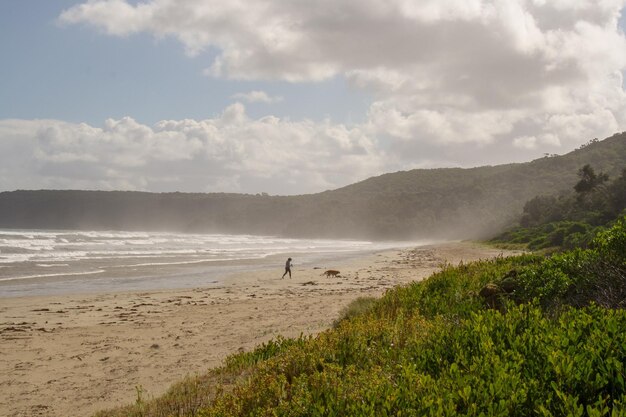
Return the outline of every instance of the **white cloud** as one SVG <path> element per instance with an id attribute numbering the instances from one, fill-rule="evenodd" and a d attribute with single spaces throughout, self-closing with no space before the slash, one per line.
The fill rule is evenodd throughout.
<path id="1" fill-rule="evenodd" d="M 590 35 L 586 42 L 606 58 L 603 49 L 609 48 L 613 53 L 623 40 L 617 34 L 617 19 L 624 0 L 546 2 L 522 0 L 498 1 L 472 0 L 423 0 L 419 2 L 400 0 L 384 2 L 353 0 L 338 2 L 327 0 L 310 3 L 291 0 L 258 1 L 152 0 L 133 6 L 122 0 L 92 0 L 73 7 L 62 13 L 59 20 L 64 23 L 84 23 L 98 27 L 107 33 L 120 36 L 143 31 L 159 36 L 174 36 L 194 55 L 210 47 L 218 47 L 222 52 L 214 66 L 217 73 L 225 76 L 250 79 L 265 78 L 300 80 L 317 80 L 354 70 L 366 70 L 380 67 L 411 72 L 411 66 L 426 67 L 434 63 L 460 75 L 463 69 L 457 65 L 466 63 L 470 72 L 486 64 L 505 64 L 507 59 L 528 60 L 528 65 L 555 64 L 569 57 L 570 50 L 562 45 L 576 45 Z M 597 45 L 596 41 L 610 39 L 618 43 Z M 578 52 L 574 58 L 579 63 L 585 63 Z M 623 60 L 624 51 L 615 55 L 618 61 Z"/>
<path id="2" fill-rule="evenodd" d="M 276 96 L 271 96 L 266 93 L 267 92 L 255 90 L 247 93 L 238 93 L 233 95 L 232 98 L 236 99 L 243 100 L 249 103 L 276 103 L 282 101 L 284 97 Z"/>
<path id="3" fill-rule="evenodd" d="M 556 147 L 560 146 L 560 140 L 555 135 L 551 134 L 543 134 L 545 135 L 533 136 L 522 136 L 518 137 L 513 140 L 513 146 L 517 148 L 532 150 L 538 149 L 540 146 L 549 149 L 549 147 Z"/>
<path id="4" fill-rule="evenodd" d="M 538 141 L 536 137 L 523 136 L 523 137 L 514 138 L 513 145 L 519 148 L 532 149 L 536 149 Z"/>
<path id="5" fill-rule="evenodd" d="M 153 7 L 147 4 L 140 4 L 133 6 L 124 0 L 107 0 L 105 1 L 89 1 L 84 4 L 79 4 L 64 12 L 60 19 L 60 23 L 77 23 L 82 22 L 101 26 L 103 30 L 110 34 L 121 36 L 139 32 L 148 29 L 152 20 L 159 17 L 153 14 Z"/>
<path id="6" fill-rule="evenodd" d="M 603 138 L 626 128 L 626 97 L 623 74 L 626 69 L 626 38 L 616 25 L 626 0 L 393 0 L 389 1 L 355 0 L 338 1 L 254 0 L 147 0 L 139 3 L 120 0 L 91 0 L 68 9 L 58 18 L 62 24 L 83 24 L 120 38 L 142 32 L 177 39 L 192 58 L 209 50 L 218 55 L 205 74 L 228 79 L 321 82 L 339 76 L 356 89 L 369 92 L 372 102 L 362 125 L 282 119 L 274 116 L 251 118 L 241 102 L 227 106 L 218 116 L 203 120 L 164 120 L 148 127 L 130 117 L 106 120 L 101 127 L 53 120 L 0 120 L 0 189 L 31 188 L 75 188 L 202 191 L 268 192 L 278 194 L 308 193 L 341 186 L 379 173 L 416 167 L 459 166 L 526 160 L 547 153 L 564 153 L 594 137 Z M 285 99 L 255 90 L 235 94 L 231 98 L 246 103 L 276 103 Z"/>
<path id="7" fill-rule="evenodd" d="M 248 117 L 242 104 L 237 103 L 228 107 L 217 117 L 204 120 L 165 120 L 148 127 L 128 117 L 117 120 L 109 119 L 100 127 L 49 120 L 34 121 L 0 120 L 0 166 L 4 167 L 0 187 L 4 189 L 52 187 L 56 188 L 123 189 L 162 191 L 234 191 L 255 193 L 262 191 L 278 194 L 308 193 L 352 183 L 382 170 L 384 154 L 379 153 L 377 143 L 362 130 L 328 122 L 316 123 L 307 120 L 294 122 L 273 117 L 254 119 Z"/>
<path id="8" fill-rule="evenodd" d="M 303 2 L 294 0 L 257 1 L 153 0 L 132 5 L 122 0 L 92 0 L 67 9 L 58 19 L 65 24 L 85 23 L 117 37 L 145 31 L 157 37 L 170 36 L 178 39 L 190 55 L 199 54 L 211 47 L 220 51 L 206 74 L 217 77 L 248 80 L 322 81 L 342 75 L 353 87 L 371 92 L 374 98 L 365 128 L 371 133 L 406 146 L 406 141 L 412 141 L 415 153 L 426 143 L 452 144 L 467 143 L 483 146 L 499 142 L 517 146 L 530 141 L 515 138 L 553 138 L 539 141 L 534 145 L 565 149 L 626 127 L 626 102 L 622 74 L 626 67 L 626 39 L 618 27 L 618 20 L 626 0 L 422 0 L 418 2 L 406 0 L 377 1 L 361 0 Z M 271 102 L 277 98 L 255 91 L 234 97 L 251 102 Z"/>
<path id="9" fill-rule="evenodd" d="M 620 124 L 615 115 L 609 110 L 596 107 L 590 113 L 568 114 L 559 114 L 551 115 L 544 128 L 545 132 L 557 132 L 556 134 L 561 140 L 571 143 L 576 141 L 581 137 L 588 138 L 604 138 L 620 130 Z"/>

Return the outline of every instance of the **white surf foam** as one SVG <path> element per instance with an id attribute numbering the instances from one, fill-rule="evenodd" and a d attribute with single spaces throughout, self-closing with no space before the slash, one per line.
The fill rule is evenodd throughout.
<path id="1" fill-rule="evenodd" d="M 90 275 L 106 272 L 103 270 L 96 270 L 94 271 L 79 272 L 71 273 L 66 273 L 44 274 L 32 275 L 0 278 L 0 281 L 7 281 L 22 280 L 51 277 L 66 276 Z"/>

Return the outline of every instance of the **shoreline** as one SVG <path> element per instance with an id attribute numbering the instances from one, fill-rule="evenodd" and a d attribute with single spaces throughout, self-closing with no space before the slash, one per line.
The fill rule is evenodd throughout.
<path id="1" fill-rule="evenodd" d="M 117 259 L 94 261 L 78 261 L 71 264 L 56 264 L 46 265 L 46 273 L 36 273 L 32 266 L 26 265 L 19 267 L 23 276 L 7 277 L 0 276 L 0 301 L 13 298 L 75 295 L 73 296 L 131 292 L 177 291 L 210 286 L 216 283 L 223 284 L 228 277 L 244 272 L 250 272 L 280 268 L 288 256 L 295 256 L 301 266 L 307 266 L 348 261 L 381 252 L 411 247 L 416 245 L 404 245 L 400 242 L 390 242 L 390 244 L 366 249 L 339 251 L 289 252 L 274 252 L 263 256 L 228 259 L 171 259 L 167 262 L 148 262 L 138 257 L 137 262 L 128 264 L 128 258 L 121 265 Z M 57 272 L 55 267 L 70 267 L 69 271 Z M 16 268 L 13 264 L 2 268 Z M 38 269 L 43 266 L 37 263 Z"/>
<path id="2" fill-rule="evenodd" d="M 243 350 L 247 351 L 278 336 L 291 337 L 318 333 L 330 327 L 342 308 L 359 296 L 380 296 L 389 288 L 427 277 L 446 263 L 452 264 L 514 253 L 473 243 L 446 243 L 363 254 L 359 257 L 293 266 L 293 279 L 279 279 L 283 272 L 281 266 L 233 273 L 214 286 L 184 289 L 3 298 L 0 308 L 0 401 L 0 416 L 82 416 L 135 401 L 138 386 L 147 398 L 163 394 L 171 384 L 188 375 L 198 374 L 220 365 L 227 355 Z M 341 277 L 329 278 L 321 275 L 325 268 L 341 270 Z"/>

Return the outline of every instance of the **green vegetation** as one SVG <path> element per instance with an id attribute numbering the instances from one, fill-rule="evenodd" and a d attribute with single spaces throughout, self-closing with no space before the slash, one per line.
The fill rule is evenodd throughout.
<path id="1" fill-rule="evenodd" d="M 602 173 L 596 174 L 594 169 L 589 165 L 585 165 L 578 172 L 579 180 L 571 192 L 563 194 L 558 197 L 552 196 L 538 196 L 532 199 L 525 204 L 520 222 L 520 226 L 506 232 L 491 241 L 495 243 L 516 244 L 523 245 L 532 250 L 538 250 L 571 249 L 579 247 L 586 247 L 591 241 L 594 235 L 617 218 L 626 210 L 626 168 L 623 169 L 620 176 L 610 183 L 608 174 Z"/>
<path id="2" fill-rule="evenodd" d="M 560 192 L 572 189 L 578 180 L 575 172 L 587 163 L 615 179 L 626 164 L 626 133 L 620 133 L 602 141 L 592 140 L 588 145 L 562 156 L 547 156 L 531 162 L 474 168 L 422 169 L 386 174 L 338 189 L 310 195 L 288 196 L 249 195 L 216 193 L 210 194 L 73 191 L 19 191 L 0 193 L 0 228 L 155 230 L 276 235 L 306 237 L 385 239 L 446 238 L 484 238 L 499 232 L 516 221 L 526 202 L 537 195 Z"/>
<path id="3" fill-rule="evenodd" d="M 347 306 L 342 309 L 339 314 L 339 318 L 334 322 L 334 327 L 339 326 L 342 321 L 350 319 L 356 316 L 362 315 L 371 310 L 376 303 L 377 299 L 373 297 L 358 297 Z"/>
<path id="4" fill-rule="evenodd" d="M 626 218 L 622 218 L 595 238 L 586 249 L 578 249 L 545 258 L 532 254 L 446 267 L 426 280 L 391 290 L 373 304 L 366 302 L 362 311 L 343 318 L 336 327 L 317 336 L 275 340 L 247 353 L 231 356 L 224 367 L 175 386 L 166 396 L 151 402 L 138 401 L 135 405 L 123 409 L 100 413 L 99 416 L 394 416 L 626 416 L 626 311 L 622 309 L 626 300 Z"/>

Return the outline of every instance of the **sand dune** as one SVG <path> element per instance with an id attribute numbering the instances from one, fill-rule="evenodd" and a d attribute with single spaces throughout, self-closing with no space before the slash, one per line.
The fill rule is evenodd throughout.
<path id="1" fill-rule="evenodd" d="M 329 327 L 342 308 L 355 298 L 366 295 L 377 296 L 393 286 L 426 277 L 438 269 L 445 262 L 452 263 L 496 256 L 503 251 L 466 243 L 452 243 L 384 252 L 353 260 L 304 268 L 295 267 L 292 279 L 281 279 L 282 269 L 248 272 L 229 277 L 222 286 L 173 291 L 18 298 L 1 299 L 0 304 L 0 416 L 86 416 L 100 409 L 132 402 L 136 396 L 136 387 L 140 387 L 145 397 L 156 396 L 164 392 L 170 384 L 189 374 L 200 373 L 211 367 L 219 366 L 227 355 L 242 350 L 250 350 L 256 345 L 280 335 L 289 337 L 318 332 Z M 341 277 L 329 278 L 321 274 L 327 267 L 341 271 Z"/>

